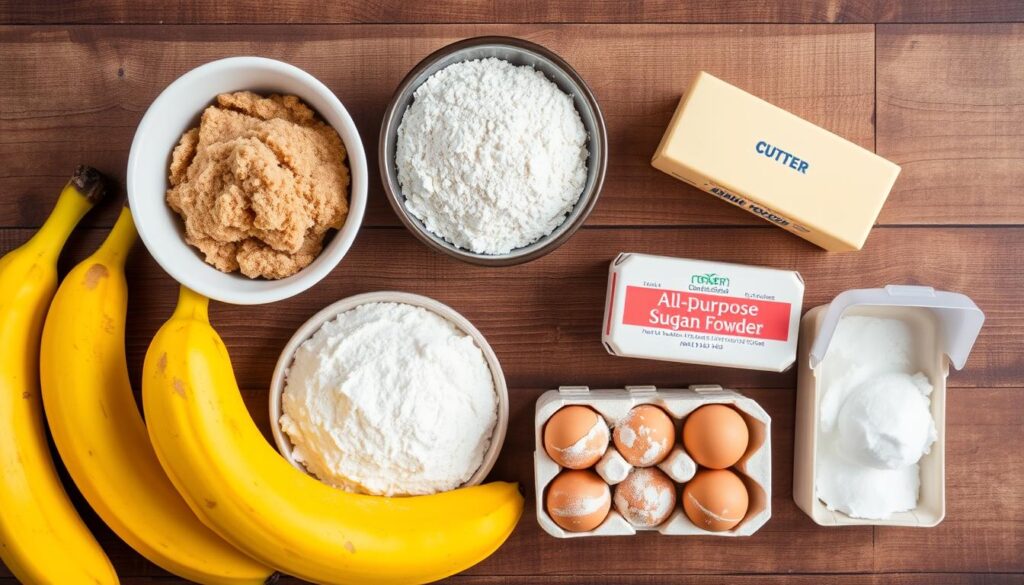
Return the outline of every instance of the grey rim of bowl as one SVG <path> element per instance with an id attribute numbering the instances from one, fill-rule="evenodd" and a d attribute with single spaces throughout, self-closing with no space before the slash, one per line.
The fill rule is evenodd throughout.
<path id="1" fill-rule="evenodd" d="M 480 466 L 461 487 L 478 485 L 482 483 L 495 465 L 504 443 L 507 434 L 509 407 L 507 384 L 499 360 L 483 334 L 464 316 L 453 308 L 430 297 L 399 291 L 376 291 L 354 295 L 341 299 L 320 310 L 300 325 L 282 350 L 274 369 L 269 396 L 269 413 L 273 439 L 278 452 L 295 468 L 318 480 L 304 465 L 295 460 L 292 453 L 293 445 L 281 427 L 280 417 L 283 412 L 282 402 L 286 379 L 297 349 L 326 323 L 342 313 L 367 303 L 384 302 L 402 303 L 426 309 L 440 316 L 465 334 L 470 336 L 481 351 L 491 372 L 498 400 L 497 418 L 491 440 Z"/>
<path id="2" fill-rule="evenodd" d="M 487 266 L 510 266 L 537 259 L 555 250 L 567 241 L 584 223 L 592 211 L 602 190 L 607 167 L 608 149 L 607 132 L 603 114 L 592 91 L 576 70 L 555 53 L 537 44 L 517 38 L 498 36 L 484 36 L 462 40 L 438 49 L 419 62 L 401 82 L 387 107 L 381 128 L 378 148 L 379 168 L 385 193 L 392 208 L 409 231 L 429 247 L 466 262 Z M 594 133 L 589 136 L 588 181 L 576 205 L 561 224 L 549 235 L 507 254 L 492 255 L 475 253 L 461 248 L 428 231 L 419 219 L 411 216 L 404 206 L 405 199 L 397 182 L 394 157 L 388 153 L 394 150 L 393 143 L 397 137 L 397 128 L 401 121 L 397 111 L 402 107 L 402 115 L 412 101 L 412 95 L 418 86 L 412 87 L 416 78 L 439 61 L 458 51 L 485 45 L 505 46 L 535 54 L 561 70 L 576 86 L 579 96 L 588 106 L 593 114 Z M 591 167 L 595 162 L 593 182 L 589 178 Z M 600 147 L 595 161 L 594 143 Z"/>

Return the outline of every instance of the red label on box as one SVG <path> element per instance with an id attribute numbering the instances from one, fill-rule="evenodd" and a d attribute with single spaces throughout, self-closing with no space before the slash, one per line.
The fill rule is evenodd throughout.
<path id="1" fill-rule="evenodd" d="M 789 336 L 791 307 L 790 303 L 732 297 L 719 295 L 634 286 L 627 286 L 622 324 L 678 331 L 688 331 L 768 340 L 787 341 Z"/>

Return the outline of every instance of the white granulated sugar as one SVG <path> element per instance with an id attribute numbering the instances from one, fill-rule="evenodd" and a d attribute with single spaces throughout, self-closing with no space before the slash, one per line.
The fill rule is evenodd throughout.
<path id="1" fill-rule="evenodd" d="M 847 315 L 840 320 L 821 365 L 822 391 L 820 403 L 816 479 L 816 493 L 828 509 L 840 511 L 852 517 L 872 519 L 887 519 L 897 512 L 916 508 L 920 485 L 920 458 L 929 452 L 938 435 L 930 410 L 931 385 L 924 374 L 914 373 L 912 357 L 914 339 L 908 325 L 900 320 Z"/>
<path id="2" fill-rule="evenodd" d="M 425 309 L 398 303 L 370 303 L 359 306 L 324 324 L 312 337 L 301 345 L 288 372 L 283 397 L 282 428 L 292 442 L 294 457 L 323 482 L 350 491 L 379 495 L 429 494 L 458 488 L 480 468 L 497 420 L 497 396 L 488 363 L 474 340 L 441 316 Z"/>
<path id="3" fill-rule="evenodd" d="M 542 238 L 559 226 L 578 201 L 587 180 L 587 133 L 570 97 L 533 67 L 517 66 L 500 59 L 490 58 L 453 64 L 432 75 L 415 91 L 413 104 L 406 110 L 397 132 L 396 159 L 398 178 L 409 211 L 424 223 L 427 229 L 461 248 L 484 254 L 504 254 Z"/>

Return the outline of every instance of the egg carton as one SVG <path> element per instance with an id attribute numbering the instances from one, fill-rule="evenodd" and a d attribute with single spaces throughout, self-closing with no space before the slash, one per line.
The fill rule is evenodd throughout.
<path id="1" fill-rule="evenodd" d="M 639 530 L 651 530 L 667 535 L 749 536 L 767 522 L 771 514 L 771 458 L 770 417 L 755 401 L 737 392 L 714 385 L 693 385 L 686 389 L 658 389 L 653 386 L 628 386 L 624 389 L 591 390 L 585 386 L 564 386 L 544 393 L 537 401 L 535 413 L 535 491 L 538 522 L 545 531 L 558 538 L 571 538 L 593 536 L 633 535 Z M 548 419 L 564 406 L 581 405 L 592 407 L 612 427 L 634 407 L 643 404 L 653 404 L 665 410 L 673 419 L 677 442 L 683 420 L 693 411 L 706 404 L 728 404 L 737 409 L 747 424 L 750 434 L 748 450 L 733 468 L 744 482 L 749 494 L 748 510 L 743 520 L 731 530 L 718 532 L 708 531 L 693 524 L 685 514 L 679 500 L 668 519 L 657 527 L 647 528 L 633 526 L 612 507 L 606 520 L 592 531 L 573 532 L 562 529 L 547 513 L 544 505 L 546 488 L 563 468 L 547 455 L 543 445 L 543 430 Z M 611 444 L 608 451 L 594 469 L 612 486 L 623 478 L 622 465 L 628 466 Z M 658 466 L 677 483 L 684 483 L 692 477 L 694 469 L 678 454 L 686 454 L 677 446 L 666 460 Z"/>

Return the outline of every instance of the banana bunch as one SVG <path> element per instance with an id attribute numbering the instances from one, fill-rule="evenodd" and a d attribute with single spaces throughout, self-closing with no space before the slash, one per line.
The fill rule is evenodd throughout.
<path id="1" fill-rule="evenodd" d="M 57 260 L 66 240 L 79 220 L 104 194 L 103 178 L 93 169 L 80 166 L 60 195 L 54 210 L 42 227 L 27 243 L 0 259 L 0 426 L 0 559 L 22 583 L 63 585 L 78 584 L 108 585 L 118 583 L 118 578 L 108 559 L 70 502 L 59 479 L 47 444 L 39 385 L 39 343 L 47 309 L 57 287 Z"/>
<path id="2" fill-rule="evenodd" d="M 143 374 L 143 402 L 149 435 L 162 466 L 194 512 L 218 534 L 249 555 L 274 568 L 313 582 L 330 585 L 427 583 L 457 573 L 485 559 L 505 541 L 521 516 L 524 502 L 515 484 L 498 482 L 427 496 L 389 498 L 352 494 L 330 487 L 291 466 L 270 446 L 252 420 L 241 397 L 225 345 L 208 320 L 208 299 L 182 287 L 177 308 L 153 339 L 146 356 Z"/>
<path id="3" fill-rule="evenodd" d="M 51 304 L 43 329 L 40 359 L 42 394 L 46 416 L 58 451 L 77 487 L 98 515 L 122 539 L 151 562 L 180 577 L 208 585 L 257 585 L 265 582 L 274 572 L 237 550 L 200 522 L 171 484 L 156 458 L 132 391 L 126 362 L 124 339 L 127 304 L 127 285 L 123 263 L 137 236 L 130 211 L 124 207 L 112 231 L 98 250 L 67 274 Z"/>
<path id="4" fill-rule="evenodd" d="M 207 318 L 208 299 L 182 287 L 177 309 L 151 342 L 144 365 L 143 388 L 146 423 L 139 414 L 128 378 L 124 342 L 128 292 L 123 263 L 137 236 L 129 209 L 124 209 L 110 235 L 96 252 L 72 270 L 57 291 L 56 259 L 74 226 L 104 193 L 102 178 L 93 168 L 81 167 L 65 187 L 50 218 L 27 243 L 0 260 L 0 430 L 0 558 L 20 581 L 32 585 L 114 585 L 119 580 L 110 562 L 71 504 L 60 482 L 47 444 L 43 407 L 58 450 L 79 490 L 105 523 L 140 554 L 171 573 L 205 585 L 256 585 L 276 580 L 278 570 L 324 585 L 425 583 L 462 571 L 489 556 L 508 538 L 522 514 L 523 500 L 515 484 L 499 482 L 429 496 L 390 498 L 350 494 L 328 486 L 289 465 L 264 439 L 242 402 L 226 348 Z"/>

